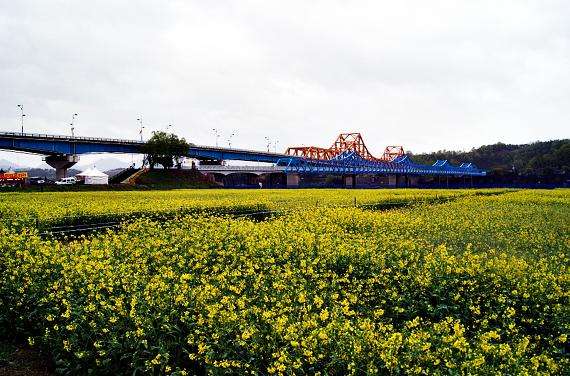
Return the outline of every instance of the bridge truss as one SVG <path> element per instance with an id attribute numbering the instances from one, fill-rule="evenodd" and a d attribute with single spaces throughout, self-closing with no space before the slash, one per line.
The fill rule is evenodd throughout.
<path id="1" fill-rule="evenodd" d="M 342 133 L 337 138 L 330 148 L 326 148 L 311 146 L 289 147 L 286 152 L 288 155 L 310 159 L 325 160 L 332 160 L 343 153 L 349 151 L 355 151 L 362 159 L 370 161 L 390 161 L 397 157 L 404 155 L 404 150 L 402 146 L 387 146 L 382 157 L 378 158 L 374 157 L 369 151 L 360 133 Z"/>
<path id="2" fill-rule="evenodd" d="M 287 149 L 286 154 L 290 156 L 277 161 L 277 165 L 285 167 L 284 172 L 288 173 L 317 174 L 391 174 L 426 175 L 485 176 L 486 172 L 478 168 L 473 163 L 463 163 L 459 166 L 452 165 L 446 160 L 438 160 L 432 166 L 414 163 L 401 146 L 388 146 L 380 158 L 374 157 L 369 151 L 364 142 L 360 133 L 344 133 L 339 135 L 330 148 L 324 148 L 312 146 L 291 147 Z"/>

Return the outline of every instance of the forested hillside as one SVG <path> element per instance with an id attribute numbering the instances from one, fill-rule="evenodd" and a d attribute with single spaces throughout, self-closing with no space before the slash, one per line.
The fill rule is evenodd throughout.
<path id="1" fill-rule="evenodd" d="M 486 169 L 493 173 L 510 173 L 514 172 L 518 174 L 543 176 L 568 174 L 570 170 L 570 139 L 536 142 L 529 144 L 515 145 L 499 143 L 491 145 L 485 145 L 467 152 L 449 151 L 445 150 L 431 153 L 417 154 L 413 156 L 413 160 L 418 163 L 431 164 L 437 160 L 448 160 L 455 165 L 464 162 L 473 162 L 479 167 Z"/>

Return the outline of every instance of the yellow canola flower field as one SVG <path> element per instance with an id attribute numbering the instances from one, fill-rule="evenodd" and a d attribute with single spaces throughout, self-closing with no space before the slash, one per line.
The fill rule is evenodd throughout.
<path id="1" fill-rule="evenodd" d="M 21 337 L 53 354 L 62 373 L 132 374 L 345 374 L 568 374 L 570 370 L 569 348 L 570 316 L 569 293 L 570 190 L 509 192 L 497 196 L 466 194 L 452 201 L 387 211 L 377 211 L 351 207 L 293 205 L 298 209 L 264 222 L 198 215 L 183 216 L 171 221 L 136 220 L 117 232 L 65 243 L 41 239 L 32 231 L 21 232 L 10 228 L 0 228 L 0 329 L 7 336 Z"/>
<path id="2" fill-rule="evenodd" d="M 474 195 L 490 195 L 505 191 L 504 189 L 470 190 L 431 190 L 409 189 L 387 190 L 349 190 L 327 189 L 287 190 L 222 190 L 190 189 L 186 190 L 156 191 L 127 191 L 0 193 L 0 226 L 25 228 L 30 227 L 48 228 L 55 225 L 62 225 L 94 221 L 136 218 L 141 216 L 162 214 L 166 216 L 197 213 L 238 213 L 265 210 L 287 210 L 312 206 L 340 206 L 381 205 L 385 203 L 406 203 L 439 201 L 458 197 Z"/>

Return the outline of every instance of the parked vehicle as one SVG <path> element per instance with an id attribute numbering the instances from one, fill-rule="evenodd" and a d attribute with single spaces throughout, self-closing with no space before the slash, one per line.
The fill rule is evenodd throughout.
<path id="1" fill-rule="evenodd" d="M 74 177 L 69 177 L 67 178 L 63 178 L 58 181 L 55 182 L 56 185 L 74 185 L 77 183 L 77 179 Z"/>
<path id="2" fill-rule="evenodd" d="M 39 177 L 30 177 L 28 180 L 29 184 L 32 185 L 43 185 L 47 184 L 47 182 L 45 178 Z"/>

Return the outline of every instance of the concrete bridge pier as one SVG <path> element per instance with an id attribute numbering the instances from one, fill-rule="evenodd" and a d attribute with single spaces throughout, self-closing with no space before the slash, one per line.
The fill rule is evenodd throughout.
<path id="1" fill-rule="evenodd" d="M 408 177 L 408 186 L 411 187 L 417 187 L 419 182 L 419 177 L 414 175 L 412 175 Z"/>
<path id="2" fill-rule="evenodd" d="M 286 184 L 287 188 L 297 188 L 299 187 L 300 179 L 300 175 L 297 173 L 287 173 L 286 176 Z"/>
<path id="3" fill-rule="evenodd" d="M 354 174 L 352 175 L 347 175 L 343 176 L 343 180 L 345 188 L 355 188 L 356 186 L 356 175 Z"/>
<path id="4" fill-rule="evenodd" d="M 62 178 L 66 177 L 67 170 L 74 165 L 79 161 L 79 156 L 75 155 L 49 155 L 44 159 L 47 164 L 52 167 L 56 170 L 56 177 L 58 180 Z"/>

